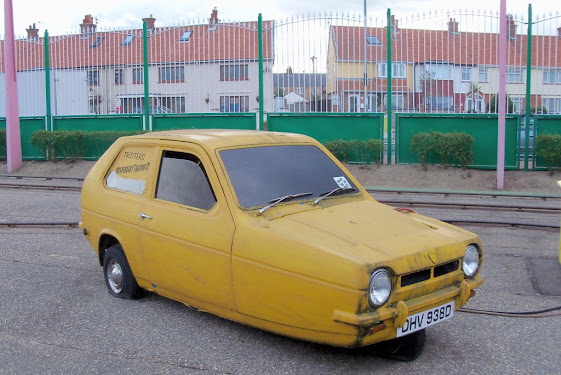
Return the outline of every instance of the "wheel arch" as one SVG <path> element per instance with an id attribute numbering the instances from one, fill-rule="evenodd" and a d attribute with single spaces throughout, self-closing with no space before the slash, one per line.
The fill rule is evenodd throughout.
<path id="1" fill-rule="evenodd" d="M 107 233 L 103 233 L 100 237 L 98 247 L 98 259 L 100 266 L 103 266 L 103 260 L 106 252 L 108 248 L 116 244 L 121 245 L 120 241 L 114 236 L 111 234 Z"/>

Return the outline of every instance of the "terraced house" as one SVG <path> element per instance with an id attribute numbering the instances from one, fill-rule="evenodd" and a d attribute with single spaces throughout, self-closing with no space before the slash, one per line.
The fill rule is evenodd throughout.
<path id="1" fill-rule="evenodd" d="M 494 103 L 499 85 L 498 51 L 499 35 L 495 33 L 463 32 L 455 18 L 450 18 L 446 30 L 433 30 L 413 28 L 399 28 L 397 20 L 392 17 L 391 43 L 392 107 L 395 111 L 423 112 L 483 113 L 497 111 Z M 327 97 L 334 103 L 333 110 L 341 112 L 381 112 L 386 110 L 388 104 L 387 91 L 387 51 L 388 41 L 386 28 L 369 27 L 365 29 L 358 26 L 332 26 L 330 30 L 327 69 Z M 531 94 L 531 105 L 537 113 L 561 114 L 561 27 L 555 35 L 536 35 L 532 37 Z M 511 16 L 507 18 L 507 55 L 506 90 L 511 102 L 509 111 L 517 113 L 524 111 L 526 83 L 528 37 L 517 32 L 517 24 Z"/>
<path id="2" fill-rule="evenodd" d="M 255 112 L 259 103 L 258 65 L 259 59 L 257 22 L 233 23 L 223 23 L 218 17 L 218 11 L 214 9 L 207 23 L 172 27 L 156 27 L 153 16 L 144 19 L 147 25 L 147 49 L 148 65 L 144 64 L 143 29 L 99 31 L 93 17 L 86 14 L 77 34 L 51 37 L 48 42 L 50 71 L 50 99 L 52 115 L 142 113 L 145 94 L 145 81 L 148 85 L 149 107 L 152 113 L 220 112 Z M 25 115 L 45 115 L 45 42 L 34 25 L 28 29 L 28 38 L 17 40 L 18 80 L 20 87 L 20 114 Z M 266 29 L 263 33 L 264 45 L 263 52 L 265 89 L 272 90 L 272 67 L 274 59 L 270 21 L 265 21 Z M 265 106 L 271 111 L 273 103 L 273 92 L 265 92 Z M 2 74 L 0 85 L 5 84 Z M 1 112 L 6 106 L 0 103 Z"/>

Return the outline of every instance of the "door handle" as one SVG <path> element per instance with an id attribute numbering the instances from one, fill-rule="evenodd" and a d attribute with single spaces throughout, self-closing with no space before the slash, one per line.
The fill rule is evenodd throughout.
<path id="1" fill-rule="evenodd" d="M 144 213 L 140 213 L 139 216 L 142 220 L 146 219 L 150 219 L 151 221 L 152 217 L 145 214 Z"/>

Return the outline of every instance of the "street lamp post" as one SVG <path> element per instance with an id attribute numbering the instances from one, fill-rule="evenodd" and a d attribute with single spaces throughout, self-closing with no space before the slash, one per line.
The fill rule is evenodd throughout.
<path id="1" fill-rule="evenodd" d="M 317 58 L 316 56 L 312 56 L 311 58 L 313 66 L 312 69 L 313 76 L 314 82 L 313 98 L 314 106 L 314 111 L 318 112 L 317 111 L 317 90 L 316 71 L 316 62 Z"/>

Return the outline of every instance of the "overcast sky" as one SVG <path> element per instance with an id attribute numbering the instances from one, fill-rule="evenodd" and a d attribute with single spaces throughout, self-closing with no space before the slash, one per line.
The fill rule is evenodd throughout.
<path id="1" fill-rule="evenodd" d="M 260 11 L 265 19 L 277 19 L 293 15 L 317 12 L 339 12 L 363 14 L 364 0 L 242 0 L 215 0 L 211 1 L 199 0 L 123 0 L 119 1 L 111 0 L 80 1 L 76 0 L 12 0 L 16 36 L 25 36 L 27 26 L 36 23 L 41 35 L 47 28 L 52 36 L 77 31 L 86 13 L 97 18 L 98 25 L 103 28 L 110 27 L 123 27 L 142 28 L 141 19 L 152 14 L 156 19 L 156 26 L 166 26 L 194 19 L 206 20 L 210 15 L 213 7 L 218 7 L 219 18 L 223 20 L 248 21 L 256 20 Z M 397 2 L 368 0 L 368 17 L 385 18 L 387 7 L 391 8 L 393 14 L 406 16 L 427 10 L 465 9 L 469 3 L 469 9 L 499 11 L 500 0 L 475 0 L 454 2 L 449 0 L 402 0 Z M 552 12 L 559 15 L 561 0 L 536 0 L 533 4 L 534 14 L 539 15 Z M 521 0 L 507 0 L 507 12 L 526 16 L 529 2 Z M 4 35 L 4 6 L 0 10 L 0 34 Z"/>

